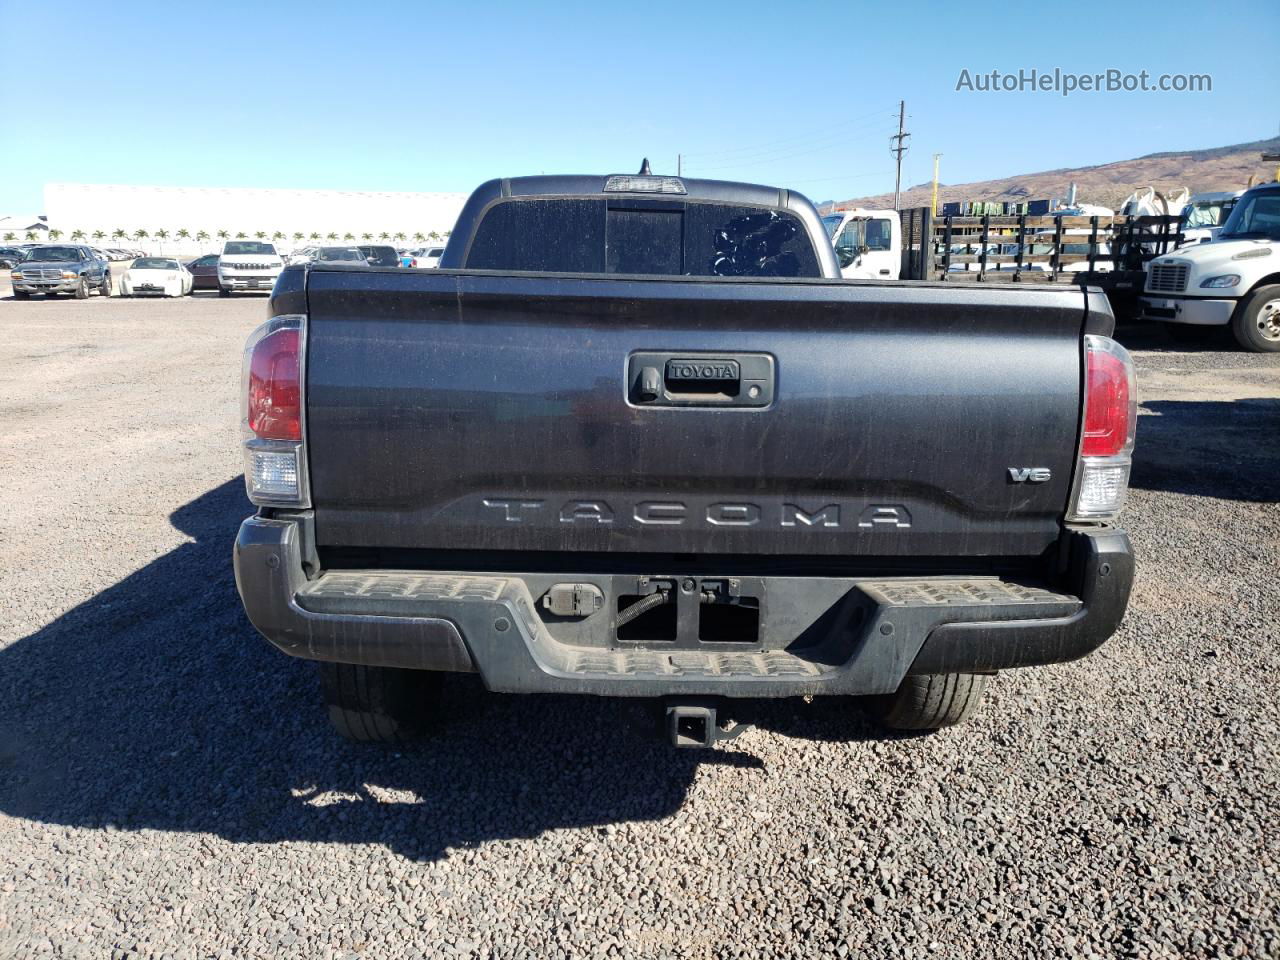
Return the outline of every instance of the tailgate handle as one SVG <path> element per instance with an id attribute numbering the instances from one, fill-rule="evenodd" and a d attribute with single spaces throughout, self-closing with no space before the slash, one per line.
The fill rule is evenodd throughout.
<path id="1" fill-rule="evenodd" d="M 693 406 L 768 407 L 773 401 L 775 386 L 775 359 L 768 353 L 703 354 L 691 353 L 636 352 L 629 357 L 626 391 L 629 402 L 642 406 Z"/>
<path id="2" fill-rule="evenodd" d="M 741 382 L 741 367 L 737 361 L 729 359 L 687 358 L 674 358 L 667 361 L 665 369 L 665 384 L 670 393 L 703 393 L 736 396 Z"/>

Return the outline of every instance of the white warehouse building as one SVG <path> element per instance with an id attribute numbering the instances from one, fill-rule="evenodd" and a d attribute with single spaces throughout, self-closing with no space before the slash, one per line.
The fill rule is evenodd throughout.
<path id="1" fill-rule="evenodd" d="M 67 235 L 78 230 L 91 237 L 97 230 L 109 237 L 119 229 L 132 236 L 141 229 L 151 236 L 163 229 L 172 239 L 183 229 L 193 238 L 202 230 L 214 241 L 222 230 L 231 237 L 282 234 L 291 241 L 295 234 L 362 238 L 366 233 L 374 236 L 403 234 L 406 239 L 451 231 L 467 196 L 460 193 L 402 193 L 314 190 L 141 186 L 51 183 L 44 186 L 44 210 L 50 227 Z"/>

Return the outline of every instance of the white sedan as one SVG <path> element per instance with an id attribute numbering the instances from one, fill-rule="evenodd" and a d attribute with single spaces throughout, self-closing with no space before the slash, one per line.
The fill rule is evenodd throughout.
<path id="1" fill-rule="evenodd" d="M 171 297 L 181 297 L 191 293 L 194 281 L 193 276 L 178 260 L 164 257 L 145 257 L 134 260 L 121 279 L 121 295 L 127 296 L 153 295 Z"/>

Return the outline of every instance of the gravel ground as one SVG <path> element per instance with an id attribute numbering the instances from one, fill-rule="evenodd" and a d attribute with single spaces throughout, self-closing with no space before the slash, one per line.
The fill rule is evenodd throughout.
<path id="1" fill-rule="evenodd" d="M 1280 956 L 1277 629 L 1280 618 L 1280 362 L 1219 347 L 1170 350 L 1158 332 L 1134 328 L 1144 404 L 1128 525 L 1138 551 L 1139 577 L 1125 626 L 1099 653 L 1079 663 L 1001 675 L 975 723 L 926 738 L 886 738 L 841 702 L 762 704 L 751 712 L 757 727 L 717 752 L 676 752 L 651 739 L 643 706 L 629 702 L 489 696 L 464 677 L 448 687 L 449 736 L 402 752 L 345 745 L 326 726 L 311 666 L 277 654 L 253 633 L 240 612 L 230 569 L 230 540 L 249 507 L 242 493 L 235 424 L 240 343 L 265 312 L 262 299 L 0 303 L 0 583 L 7 613 L 0 627 L 0 957 L 535 957 L 620 956 L 1169 957 Z"/>

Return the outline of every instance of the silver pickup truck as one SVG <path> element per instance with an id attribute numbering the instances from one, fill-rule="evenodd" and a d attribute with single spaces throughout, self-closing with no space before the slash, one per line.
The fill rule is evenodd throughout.
<path id="1" fill-rule="evenodd" d="M 86 299 L 94 289 L 104 296 L 111 296 L 112 283 L 109 262 L 95 255 L 89 247 L 77 244 L 38 246 L 30 249 L 26 257 L 10 272 L 15 299 L 27 299 L 33 294 L 57 295 L 68 292 L 78 299 Z"/>

